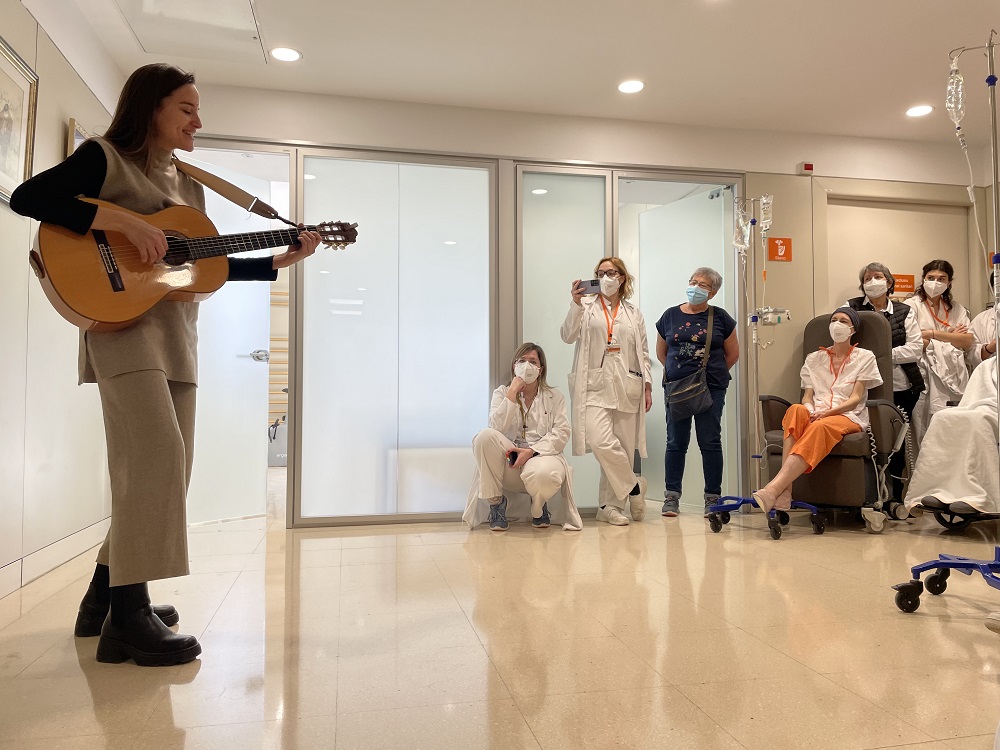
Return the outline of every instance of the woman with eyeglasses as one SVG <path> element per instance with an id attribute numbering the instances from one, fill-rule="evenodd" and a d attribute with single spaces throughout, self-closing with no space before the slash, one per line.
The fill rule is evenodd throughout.
<path id="1" fill-rule="evenodd" d="M 629 525 L 629 518 L 623 513 L 627 502 L 632 520 L 641 521 L 645 515 L 646 480 L 634 473 L 634 455 L 637 448 L 641 457 L 646 457 L 645 416 L 652 404 L 649 356 L 645 321 L 638 308 L 627 301 L 632 295 L 634 280 L 621 259 L 609 257 L 601 260 L 595 268 L 599 291 L 576 279 L 572 284 L 570 310 L 561 328 L 563 342 L 575 344 L 574 362 L 569 381 L 572 404 L 573 455 L 593 453 L 601 468 L 597 520 L 617 526 Z"/>
<path id="2" fill-rule="evenodd" d="M 562 453 L 571 433 L 562 393 L 546 383 L 547 365 L 544 351 L 536 344 L 529 342 L 519 347 L 512 358 L 509 384 L 499 386 L 493 393 L 489 415 L 489 426 L 478 433 L 473 441 L 476 470 L 463 519 L 473 529 L 488 518 L 491 531 L 502 532 L 508 529 L 508 499 L 504 493 L 518 493 L 530 497 L 531 526 L 537 529 L 547 528 L 553 519 L 567 530 L 582 530 L 582 522 L 574 502 L 567 461 Z M 550 515 L 548 503 L 561 489 L 564 504 Z"/>
<path id="3" fill-rule="evenodd" d="M 904 302 L 912 308 L 921 332 L 923 350 L 918 363 L 926 388 L 919 396 L 913 410 L 913 423 L 917 439 L 922 440 L 933 415 L 947 406 L 947 402 L 960 400 L 968 383 L 969 376 L 965 353 L 975 345 L 974 335 L 970 332 L 971 320 L 967 309 L 952 297 L 953 266 L 946 260 L 937 259 L 929 262 L 922 268 L 922 283 L 913 297 Z"/>
<path id="4" fill-rule="evenodd" d="M 656 356 L 665 369 L 663 383 L 665 392 L 668 384 L 692 376 L 704 366 L 707 386 L 711 397 L 711 406 L 706 411 L 680 419 L 672 417 L 669 403 L 666 408 L 665 499 L 661 512 L 664 517 L 678 516 L 686 458 L 693 422 L 702 460 L 704 479 L 704 505 L 706 510 L 720 499 L 724 466 L 722 440 L 722 417 L 727 389 L 731 380 L 730 370 L 738 360 L 739 350 L 736 321 L 722 308 L 709 305 L 722 286 L 722 275 L 710 268 L 703 267 L 695 270 L 689 281 L 686 303 L 667 309 L 656 324 L 657 333 Z"/>

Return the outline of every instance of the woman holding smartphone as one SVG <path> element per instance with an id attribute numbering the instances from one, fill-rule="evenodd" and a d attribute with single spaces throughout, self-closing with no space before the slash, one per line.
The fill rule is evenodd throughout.
<path id="1" fill-rule="evenodd" d="M 628 501 L 632 520 L 641 521 L 645 515 L 645 480 L 633 472 L 633 460 L 636 449 L 646 458 L 645 415 L 652 406 L 650 364 L 645 321 L 638 308 L 627 301 L 632 295 L 635 281 L 620 258 L 607 257 L 601 260 L 594 271 L 601 290 L 596 295 L 577 279 L 572 284 L 570 310 L 561 328 L 563 342 L 575 344 L 573 369 L 569 376 L 574 456 L 593 452 L 601 468 L 597 520 L 618 526 L 629 525 L 629 518 L 623 514 Z"/>

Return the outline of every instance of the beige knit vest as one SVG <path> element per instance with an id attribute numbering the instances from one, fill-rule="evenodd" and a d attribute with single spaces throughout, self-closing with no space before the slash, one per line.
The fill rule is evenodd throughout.
<path id="1" fill-rule="evenodd" d="M 168 380 L 197 383 L 197 303 L 164 301 L 156 305 L 135 325 L 125 330 L 112 332 L 86 332 L 81 335 L 79 370 L 80 383 L 91 382 L 141 370 L 159 370 L 164 372 Z M 166 156 L 151 167 L 147 176 L 134 162 L 124 159 L 112 145 L 100 138 L 94 138 L 103 149 L 107 159 L 107 174 L 98 198 L 138 213 L 151 214 L 173 205 L 188 205 L 204 211 L 205 204 L 203 187 L 176 169 Z"/>

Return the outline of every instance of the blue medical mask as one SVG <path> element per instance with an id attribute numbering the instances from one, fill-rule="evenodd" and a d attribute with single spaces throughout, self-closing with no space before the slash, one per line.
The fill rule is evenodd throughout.
<path id="1" fill-rule="evenodd" d="M 709 297 L 709 292 L 697 285 L 688 286 L 687 295 L 690 304 L 695 305 L 699 305 L 707 301 Z"/>

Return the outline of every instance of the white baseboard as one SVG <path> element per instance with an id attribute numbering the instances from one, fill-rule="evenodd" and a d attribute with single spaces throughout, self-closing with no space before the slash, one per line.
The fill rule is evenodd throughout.
<path id="1" fill-rule="evenodd" d="M 108 518 L 57 541 L 23 558 L 19 585 L 24 585 L 41 576 L 103 542 L 111 523 Z"/>
<path id="2" fill-rule="evenodd" d="M 21 586 L 22 560 L 16 560 L 0 568 L 0 599 L 15 591 Z"/>

